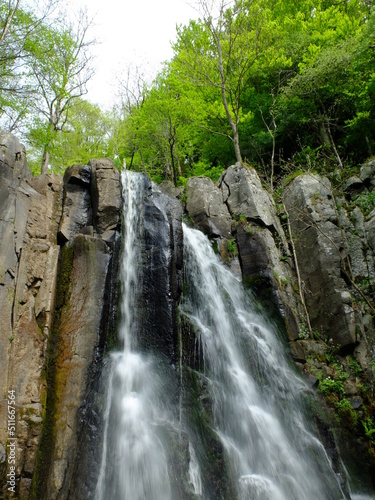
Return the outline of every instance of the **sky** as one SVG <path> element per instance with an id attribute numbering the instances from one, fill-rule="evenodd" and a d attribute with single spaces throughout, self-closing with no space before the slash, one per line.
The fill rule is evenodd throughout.
<path id="1" fill-rule="evenodd" d="M 189 20 L 198 17 L 193 1 L 189 4 L 187 0 L 69 0 L 70 8 L 74 10 L 80 6 L 87 7 L 89 16 L 94 18 L 94 27 L 91 34 L 102 43 L 92 48 L 95 58 L 96 75 L 88 83 L 88 93 L 85 98 L 100 105 L 104 108 L 109 109 L 115 101 L 116 93 L 116 81 L 126 70 L 129 65 L 142 66 L 151 79 L 155 76 L 163 61 L 170 60 L 173 54 L 170 42 L 176 40 L 176 24 L 188 24 Z"/>

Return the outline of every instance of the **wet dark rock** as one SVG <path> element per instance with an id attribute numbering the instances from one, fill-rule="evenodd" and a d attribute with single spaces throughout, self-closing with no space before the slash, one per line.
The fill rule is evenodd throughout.
<path id="1" fill-rule="evenodd" d="M 143 264 L 147 272 L 143 276 L 142 311 L 141 316 L 142 320 L 140 344 L 142 348 L 162 351 L 172 363 L 177 363 L 177 304 L 182 288 L 182 254 L 183 244 L 182 221 L 182 209 L 179 201 L 162 193 L 149 191 L 150 193 L 145 202 L 144 225 L 144 253 Z"/>
<path id="2" fill-rule="evenodd" d="M 66 169 L 64 175 L 64 184 L 65 188 L 68 184 L 77 184 L 83 186 L 89 187 L 91 180 L 91 168 L 87 165 L 75 165 Z"/>

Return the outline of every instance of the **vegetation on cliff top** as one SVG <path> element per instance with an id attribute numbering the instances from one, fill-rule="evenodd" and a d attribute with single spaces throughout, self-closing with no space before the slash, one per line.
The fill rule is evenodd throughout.
<path id="1" fill-rule="evenodd" d="M 300 0 L 291 3 L 284 0 L 248 0 L 218 1 L 199 0 L 200 19 L 178 27 L 173 57 L 150 85 L 145 83 L 141 69 L 127 68 L 119 86 L 121 100 L 111 114 L 104 113 L 96 106 L 81 99 L 88 77 L 90 41 L 87 36 L 88 21 L 81 19 L 78 27 L 48 24 L 45 14 L 40 20 L 34 12 L 23 10 L 16 4 L 10 27 L 6 28 L 10 13 L 8 2 L 0 1 L 3 25 L 0 47 L 3 81 L 0 91 L 0 118 L 4 127 L 8 116 L 8 129 L 22 126 L 35 167 L 48 154 L 53 171 L 61 171 L 73 163 L 86 163 L 89 157 L 110 156 L 121 167 L 125 161 L 129 168 L 145 171 L 156 180 L 169 179 L 181 185 L 188 176 L 204 174 L 216 180 L 224 168 L 240 158 L 256 166 L 270 184 L 284 169 L 317 168 L 326 171 L 354 166 L 374 154 L 375 21 L 373 4 L 370 0 L 333 2 L 322 0 Z M 46 85 L 52 78 L 59 82 L 59 89 L 47 87 L 60 107 L 48 115 L 35 109 L 35 96 L 46 99 Z M 65 70 L 71 67 L 82 69 L 78 95 L 74 90 L 75 74 Z M 22 83 L 15 93 L 14 83 L 20 74 L 22 61 Z M 32 27 L 42 25 L 42 36 L 36 37 Z M 56 48 L 54 52 L 47 49 L 52 38 Z M 60 101 L 68 103 L 69 112 Z"/>

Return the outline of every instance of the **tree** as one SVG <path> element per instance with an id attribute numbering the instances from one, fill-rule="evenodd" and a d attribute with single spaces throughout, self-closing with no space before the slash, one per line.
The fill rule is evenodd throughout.
<path id="1" fill-rule="evenodd" d="M 13 131 L 19 128 L 24 118 L 32 107 L 35 84 L 31 76 L 30 65 L 30 46 L 34 43 L 38 43 L 37 32 L 42 23 L 46 24 L 49 16 L 51 15 L 58 0 L 46 0 L 39 9 L 39 2 L 32 8 L 23 6 L 20 0 L 0 0 L 0 114 L 1 126 L 4 130 Z"/>
<path id="2" fill-rule="evenodd" d="M 3 1 L 1 5 L 2 17 L 2 25 L 3 27 L 1 31 L 0 38 L 0 45 L 2 45 L 9 31 L 14 17 L 19 7 L 20 0 L 16 0 L 15 4 L 10 3 L 5 7 Z"/>
<path id="3" fill-rule="evenodd" d="M 128 150 L 131 150 L 131 155 L 128 167 L 131 170 L 137 151 L 142 159 L 142 168 L 145 169 L 143 154 L 138 139 L 138 133 L 136 116 L 139 112 L 144 102 L 147 91 L 147 86 L 145 76 L 140 67 L 131 64 L 127 66 L 125 73 L 117 77 L 118 87 L 118 94 L 120 98 L 120 105 L 116 111 L 119 116 L 118 120 L 118 125 L 113 136 L 113 143 L 116 156 L 120 157 L 119 150 L 120 144 Z"/>
<path id="4" fill-rule="evenodd" d="M 194 92 L 190 92 L 186 83 L 177 78 L 171 62 L 158 76 L 150 90 L 144 93 L 142 102 L 139 107 L 133 107 L 125 120 L 128 129 L 128 137 L 132 136 L 131 151 L 131 163 L 136 167 L 134 156 L 134 151 L 141 151 L 142 169 L 147 165 L 148 172 L 155 177 L 171 179 L 176 186 L 184 169 L 188 168 L 190 158 L 193 154 L 197 125 L 201 108 Z"/>
<path id="5" fill-rule="evenodd" d="M 174 47 L 177 61 L 180 61 L 181 69 L 190 80 L 196 85 L 210 86 L 216 89 L 224 110 L 226 119 L 229 129 L 212 130 L 212 132 L 226 136 L 232 141 L 237 162 L 242 162 L 239 129 L 240 123 L 243 118 L 242 105 L 241 107 L 243 93 L 253 77 L 257 72 L 262 60 L 264 61 L 275 32 L 271 19 L 271 11 L 266 1 L 250 0 L 238 0 L 231 2 L 220 0 L 216 13 L 214 13 L 214 3 L 207 0 L 199 0 L 202 21 L 197 22 L 191 21 L 189 26 L 178 29 L 178 40 Z M 279 57 L 283 58 L 280 52 Z"/>
<path id="6" fill-rule="evenodd" d="M 344 144 L 348 139 L 346 124 L 351 124 L 356 128 L 364 117 L 359 101 L 359 96 L 365 94 L 371 77 L 373 58 L 369 49 L 373 35 L 371 8 L 363 2 L 348 1 L 331 3 L 317 1 L 310 15 L 303 21 L 304 49 L 300 50 L 298 64 L 294 63 L 293 71 L 280 95 L 278 109 L 282 116 L 283 123 L 282 127 L 290 136 L 298 137 L 310 151 L 315 148 L 332 157 L 337 165 L 344 169 Z M 360 111 L 360 120 L 350 121 Z M 366 145 L 361 151 L 367 150 Z M 367 64 L 362 64 L 365 58 Z"/>
<path id="7" fill-rule="evenodd" d="M 65 168 L 74 164 L 87 164 L 90 159 L 95 158 L 108 156 L 110 152 L 109 150 L 110 132 L 113 125 L 113 118 L 106 113 L 103 113 L 98 106 L 77 97 L 72 104 L 69 111 L 69 119 L 61 132 L 56 135 L 50 154 L 50 160 L 54 167 L 55 172 L 63 172 Z M 43 137 L 45 133 L 45 124 L 41 121 L 39 129 L 34 122 L 34 128 L 29 132 L 27 137 L 29 146 L 28 153 L 28 158 L 33 171 L 37 171 L 37 164 L 40 170 L 41 155 L 40 144 L 44 142 Z"/>
<path id="8" fill-rule="evenodd" d="M 38 43 L 30 46 L 33 57 L 32 69 L 33 75 L 38 85 L 38 92 L 39 98 L 35 104 L 37 114 L 36 121 L 40 130 L 41 116 L 44 129 L 44 133 L 40 135 L 41 141 L 40 145 L 43 149 L 42 174 L 47 173 L 52 148 L 58 133 L 63 130 L 69 119 L 69 112 L 76 100 L 87 93 L 86 84 L 93 75 L 93 69 L 91 65 L 92 57 L 89 51 L 90 47 L 96 42 L 92 39 L 88 38 L 89 30 L 91 24 L 85 12 L 81 10 L 75 27 L 63 19 L 57 27 L 41 26 L 38 32 Z"/>

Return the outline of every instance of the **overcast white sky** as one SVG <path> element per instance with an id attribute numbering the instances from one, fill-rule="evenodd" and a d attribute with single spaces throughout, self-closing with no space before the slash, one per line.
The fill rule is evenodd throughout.
<path id="1" fill-rule="evenodd" d="M 144 65 L 147 71 L 155 76 L 161 62 L 171 59 L 173 53 L 169 42 L 175 40 L 176 24 L 187 24 L 190 19 L 199 17 L 196 10 L 192 6 L 195 0 L 67 0 L 73 10 L 81 6 L 87 6 L 89 15 L 95 18 L 95 27 L 93 33 L 102 43 L 93 49 L 96 55 L 96 74 L 89 85 L 89 92 L 86 98 L 91 101 L 109 108 L 114 101 L 116 89 L 115 75 L 119 75 L 125 68 L 127 64 L 133 63 L 139 65 Z"/>

